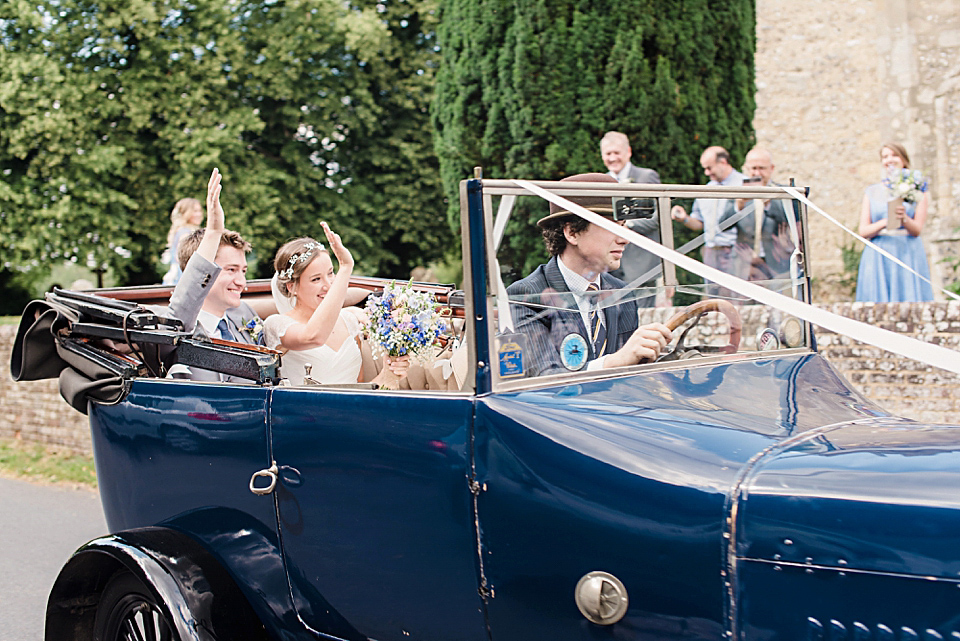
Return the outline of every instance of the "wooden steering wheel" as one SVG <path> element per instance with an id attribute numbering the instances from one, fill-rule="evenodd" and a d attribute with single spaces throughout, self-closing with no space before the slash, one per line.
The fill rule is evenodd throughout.
<path id="1" fill-rule="evenodd" d="M 681 358 L 680 354 L 685 351 L 708 351 L 716 353 L 736 353 L 740 345 L 742 329 L 742 322 L 735 306 L 728 301 L 720 299 L 707 299 L 693 304 L 685 308 L 666 321 L 666 326 L 673 332 L 690 319 L 712 311 L 721 313 L 727 318 L 729 325 L 729 333 L 728 344 L 722 347 L 684 346 L 683 341 L 685 333 L 679 338 L 677 344 L 671 353 L 662 356 L 660 360 L 671 356 L 670 360 Z"/>

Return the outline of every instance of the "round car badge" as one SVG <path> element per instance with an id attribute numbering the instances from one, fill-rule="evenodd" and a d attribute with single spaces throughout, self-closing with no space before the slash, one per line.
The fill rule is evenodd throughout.
<path id="1" fill-rule="evenodd" d="M 765 328 L 758 333 L 757 338 L 757 349 L 760 351 L 766 351 L 779 349 L 780 345 L 780 341 L 776 333 L 771 328 Z"/>
<path id="2" fill-rule="evenodd" d="M 577 333 L 571 333 L 564 338 L 561 343 L 560 353 L 562 365 L 573 372 L 580 369 L 585 365 L 588 356 L 587 343 L 583 336 Z"/>

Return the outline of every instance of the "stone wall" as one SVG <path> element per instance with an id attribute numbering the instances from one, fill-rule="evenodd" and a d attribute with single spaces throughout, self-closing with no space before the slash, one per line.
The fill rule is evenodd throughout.
<path id="1" fill-rule="evenodd" d="M 87 416 L 71 408 L 62 398 L 59 393 L 57 380 L 32 381 L 16 383 L 11 378 L 9 366 L 17 325 L 0 325 L 0 361 L 4 370 L 0 378 L 0 397 L 2 404 L 0 415 L 0 438 L 16 438 L 40 443 L 70 451 L 89 455 L 92 450 Z"/>
<path id="2" fill-rule="evenodd" d="M 934 369 L 819 328 L 816 333 L 820 350 L 857 390 L 894 414 L 926 422 L 957 423 L 960 416 L 960 376 Z M 0 397 L 2 404 L 0 415 L 0 438 L 15 438 L 42 443 L 79 453 L 91 454 L 91 447 L 87 417 L 74 410 L 60 397 L 56 380 L 13 383 L 6 365 L 0 380 Z M 947 303 L 909 304 L 834 303 L 823 307 L 835 313 L 960 351 L 960 301 Z M 744 308 L 744 342 L 747 346 L 755 337 L 762 308 Z M 16 326 L 0 326 L 0 362 L 9 363 Z M 726 335 L 719 321 L 712 321 L 705 326 L 706 334 Z M 652 308 L 648 313 L 665 317 L 673 310 Z"/>
<path id="3" fill-rule="evenodd" d="M 754 122 L 758 144 L 774 153 L 775 178 L 786 183 L 792 176 L 799 185 L 811 187 L 810 199 L 850 228 L 856 230 L 864 187 L 881 179 L 879 148 L 886 140 L 903 142 L 911 155 L 912 165 L 932 178 L 931 207 L 924 235 L 935 285 L 956 281 L 956 275 L 940 259 L 957 254 L 960 215 L 960 0 L 807 0 L 757 0 L 756 110 Z M 811 215 L 809 259 L 817 279 L 814 300 L 850 300 L 849 274 L 843 274 L 841 247 L 853 247 L 854 239 L 817 215 Z"/>

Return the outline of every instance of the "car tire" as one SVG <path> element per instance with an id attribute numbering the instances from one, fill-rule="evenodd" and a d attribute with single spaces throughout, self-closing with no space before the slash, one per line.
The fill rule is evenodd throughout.
<path id="1" fill-rule="evenodd" d="M 128 571 L 122 571 L 112 577 L 104 590 L 97 608 L 93 637 L 95 641 L 137 641 L 141 639 L 148 639 L 152 641 L 180 641 L 175 628 L 148 588 L 136 577 Z"/>

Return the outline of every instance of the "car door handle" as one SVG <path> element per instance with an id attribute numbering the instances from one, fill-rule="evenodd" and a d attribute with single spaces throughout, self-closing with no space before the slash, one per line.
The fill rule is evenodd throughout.
<path id="1" fill-rule="evenodd" d="M 254 473 L 250 479 L 249 488 L 251 492 L 257 495 L 266 495 L 272 493 L 276 486 L 278 476 L 278 465 L 273 460 L 270 468 L 260 470 Z M 264 487 L 258 487 L 255 482 L 259 477 L 268 478 L 270 483 Z"/>

